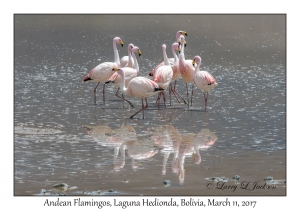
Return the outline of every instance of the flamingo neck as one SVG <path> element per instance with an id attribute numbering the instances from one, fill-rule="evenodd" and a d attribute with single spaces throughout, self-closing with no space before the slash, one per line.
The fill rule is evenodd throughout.
<path id="1" fill-rule="evenodd" d="M 199 64 L 198 62 L 194 72 L 194 75 L 198 73 L 200 70 L 200 61 Z"/>
<path id="2" fill-rule="evenodd" d="M 134 69 L 138 70 L 137 71 L 137 77 L 139 73 L 139 67 L 135 53 L 133 51 L 132 55 L 134 60 Z"/>
<path id="3" fill-rule="evenodd" d="M 119 152 L 119 147 L 115 147 L 114 150 L 114 159 L 117 159 Z"/>
<path id="4" fill-rule="evenodd" d="M 164 47 L 163 49 L 163 55 L 164 61 L 164 65 L 168 65 L 169 67 L 170 64 L 166 53 L 166 49 Z"/>
<path id="5" fill-rule="evenodd" d="M 125 74 L 123 70 L 121 69 L 119 69 L 118 72 L 121 77 L 120 90 L 121 88 L 122 92 L 126 94 L 127 90 L 127 88 L 125 86 Z"/>
<path id="6" fill-rule="evenodd" d="M 181 44 L 181 50 L 180 57 L 184 58 L 182 59 L 185 60 L 185 56 L 184 51 L 185 47 L 184 46 L 184 40 Z"/>
<path id="7" fill-rule="evenodd" d="M 133 66 L 132 60 L 132 56 L 131 49 L 128 49 L 128 60 L 129 58 L 128 65 L 129 67 Z"/>
<path id="8" fill-rule="evenodd" d="M 172 53 L 174 58 L 174 62 L 175 64 L 178 60 L 178 57 L 176 53 L 174 48 L 172 48 Z"/>
<path id="9" fill-rule="evenodd" d="M 120 67 L 120 61 L 119 54 L 117 48 L 115 40 L 113 43 L 114 58 L 114 62 L 117 63 L 118 67 Z"/>

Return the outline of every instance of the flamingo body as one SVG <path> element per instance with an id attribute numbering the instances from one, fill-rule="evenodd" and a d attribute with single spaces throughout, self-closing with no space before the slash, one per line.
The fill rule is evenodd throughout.
<path id="1" fill-rule="evenodd" d="M 199 89 L 204 93 L 205 107 L 205 111 L 206 111 L 208 96 L 208 92 L 210 91 L 218 85 L 215 79 L 211 74 L 206 71 L 200 71 L 201 60 L 200 56 L 195 55 L 197 56 L 194 57 L 193 64 L 197 62 L 197 66 L 194 73 L 194 82 Z"/>
<path id="2" fill-rule="evenodd" d="M 133 68 L 134 66 L 134 60 L 132 56 L 132 52 L 131 51 L 134 46 L 131 42 L 128 46 L 127 50 L 128 52 L 128 56 L 123 56 L 120 61 L 120 65 L 121 69 L 123 67 L 129 67 Z"/>

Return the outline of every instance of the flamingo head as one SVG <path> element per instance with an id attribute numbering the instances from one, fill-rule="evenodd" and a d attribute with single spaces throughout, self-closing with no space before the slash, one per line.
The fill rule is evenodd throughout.
<path id="1" fill-rule="evenodd" d="M 122 38 L 116 37 L 115 37 L 113 41 L 115 42 L 113 43 L 117 43 L 120 44 L 123 48 L 124 42 L 120 39 Z"/>
<path id="2" fill-rule="evenodd" d="M 178 39 L 177 40 L 179 45 L 181 45 L 181 43 L 184 43 L 184 47 L 186 47 L 187 43 L 186 43 L 184 35 L 180 35 Z"/>
<path id="3" fill-rule="evenodd" d="M 181 31 L 181 30 L 176 33 L 176 38 L 177 40 L 180 36 L 181 35 L 189 36 L 188 35 L 186 31 Z"/>
<path id="4" fill-rule="evenodd" d="M 172 48 L 176 50 L 179 50 L 179 46 L 181 46 L 176 42 L 175 41 L 172 45 Z"/>
<path id="5" fill-rule="evenodd" d="M 195 66 L 195 62 L 197 65 L 201 65 L 201 57 L 197 55 L 196 55 L 193 60 L 192 63 L 193 66 Z"/>
<path id="6" fill-rule="evenodd" d="M 115 67 L 111 70 L 114 71 L 116 71 L 121 70 L 119 68 Z"/>
<path id="7" fill-rule="evenodd" d="M 162 48 L 163 51 L 166 50 L 166 45 L 164 44 L 163 43 Z"/>
<path id="8" fill-rule="evenodd" d="M 128 46 L 128 50 L 130 50 L 131 51 L 134 46 L 131 42 Z"/>
<path id="9" fill-rule="evenodd" d="M 141 52 L 139 48 L 140 47 L 134 46 L 132 49 L 132 53 L 136 53 L 140 56 L 139 57 L 141 56 Z"/>

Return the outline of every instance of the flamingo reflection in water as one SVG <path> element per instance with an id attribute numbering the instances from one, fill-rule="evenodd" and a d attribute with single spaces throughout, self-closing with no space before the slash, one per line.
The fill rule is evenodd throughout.
<path id="1" fill-rule="evenodd" d="M 140 161 L 143 160 L 153 157 L 154 155 L 158 153 L 159 149 L 155 148 L 152 142 L 147 140 L 135 140 L 133 141 L 128 141 L 123 144 L 123 147 L 128 150 L 127 151 L 128 157 L 132 159 L 132 167 L 134 170 L 138 169 L 140 165 Z"/>
<path id="2" fill-rule="evenodd" d="M 113 147 L 114 149 L 114 159 L 113 157 L 114 170 L 117 171 L 124 167 L 125 163 L 125 153 L 124 149 L 122 145 L 127 141 L 131 141 L 135 138 L 136 134 L 136 133 L 133 127 L 129 125 L 125 127 L 123 123 L 120 128 L 115 129 L 111 129 L 111 128 L 105 125 L 99 125 L 95 126 L 87 125 L 83 125 L 83 127 L 87 133 L 90 137 L 101 145 L 105 147 Z M 121 154 L 121 158 L 119 161 L 118 159 L 119 151 Z"/>
<path id="3" fill-rule="evenodd" d="M 166 126 L 161 126 L 154 129 L 153 133 L 151 138 L 155 145 L 156 145 L 160 148 L 160 152 L 164 155 L 162 170 L 162 175 L 166 175 L 166 167 L 168 158 L 171 153 L 174 153 L 173 160 L 174 163 L 177 157 L 175 154 L 174 145 L 178 145 L 181 141 L 181 133 L 172 125 L 164 125 Z M 175 166 L 177 165 L 175 164 L 171 164 Z M 176 171 L 176 167 L 174 170 Z M 178 153 L 179 152 L 175 153 L 178 154 Z"/>
<path id="4" fill-rule="evenodd" d="M 212 146 L 214 145 L 217 140 L 217 136 L 214 134 L 208 129 L 202 129 L 199 133 L 195 134 L 193 133 L 189 133 L 182 136 L 182 140 L 179 146 L 178 151 L 178 157 L 177 159 L 179 167 L 179 180 L 180 184 L 183 184 L 184 182 L 186 170 L 184 167 L 185 157 L 189 156 L 193 157 L 193 160 L 195 164 L 199 164 L 201 163 L 201 159 L 200 150 L 206 150 Z"/>

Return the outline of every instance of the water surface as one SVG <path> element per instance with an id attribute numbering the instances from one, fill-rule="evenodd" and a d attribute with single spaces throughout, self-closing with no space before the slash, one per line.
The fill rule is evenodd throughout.
<path id="1" fill-rule="evenodd" d="M 43 189 L 50 193 L 64 193 L 68 195 L 98 194 L 133 195 L 285 195 L 286 165 L 286 32 L 285 15 L 15 15 L 14 64 L 14 195 L 37 195 Z M 208 71 L 216 78 L 218 85 L 209 95 L 207 112 L 204 112 L 204 102 L 202 93 L 196 87 L 192 109 L 172 98 L 172 106 L 157 108 L 155 95 L 148 99 L 149 107 L 145 112 L 145 120 L 140 113 L 133 119 L 128 118 L 141 107 L 141 99 L 129 98 L 135 107 L 131 109 L 126 103 L 123 109 L 121 101 L 115 96 L 116 88 L 110 85 L 106 86 L 105 104 L 101 96 L 102 84 L 98 86 L 97 105 L 93 105 L 93 91 L 95 83 L 82 83 L 83 78 L 93 68 L 103 61 L 113 61 L 112 39 L 118 35 L 125 43 L 124 47 L 118 46 L 120 57 L 126 55 L 128 43 L 132 43 L 140 48 L 142 56 L 138 58 L 141 76 L 146 76 L 162 59 L 161 44 L 167 44 L 167 56 L 171 57 L 171 45 L 175 40 L 175 33 L 179 30 L 187 31 L 187 47 L 185 51 L 186 59 L 192 59 L 196 55 L 200 55 L 202 59 L 201 69 Z M 276 189 L 232 190 L 217 189 L 219 182 L 213 182 L 214 188 L 208 190 L 207 184 L 212 177 L 226 177 L 220 183 L 241 186 L 242 181 L 263 183 L 266 176 L 272 176 L 275 181 L 266 183 L 270 185 L 276 185 Z M 185 97 L 185 83 L 180 79 L 177 83 L 177 90 Z M 58 189 L 52 186 L 59 183 L 66 183 L 70 188 Z M 239 182 L 235 182 L 230 179 L 236 175 L 241 176 Z M 167 186 L 163 183 L 165 179 L 170 180 L 172 185 Z"/>

